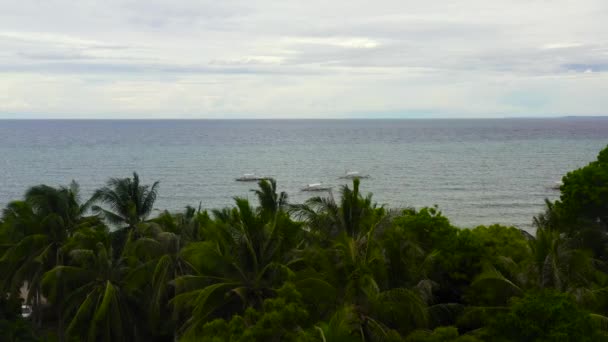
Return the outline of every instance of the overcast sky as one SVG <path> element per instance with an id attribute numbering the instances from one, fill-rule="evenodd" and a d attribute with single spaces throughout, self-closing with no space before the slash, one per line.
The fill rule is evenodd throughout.
<path id="1" fill-rule="evenodd" d="M 0 118 L 60 117 L 65 118 L 225 118 L 452 117 L 498 117 L 608 114 L 608 0 L 471 0 L 443 1 L 275 0 L 192 0 L 188 1 L 48 0 L 0 0 Z"/>

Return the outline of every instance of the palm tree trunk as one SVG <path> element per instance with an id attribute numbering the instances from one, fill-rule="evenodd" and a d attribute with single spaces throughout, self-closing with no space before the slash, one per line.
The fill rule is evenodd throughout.
<path id="1" fill-rule="evenodd" d="M 59 342 L 63 342 L 64 340 L 64 335 L 63 318 L 62 309 L 60 306 L 57 311 L 58 322 L 57 323 L 57 334 L 58 340 Z"/>
<path id="2" fill-rule="evenodd" d="M 42 317 L 41 306 L 40 301 L 41 303 L 40 296 L 40 290 L 38 286 L 37 286 L 35 290 L 34 307 L 35 305 L 34 313 L 35 311 L 35 318 L 34 320 L 37 327 L 37 328 L 41 328 L 42 326 Z"/>
<path id="3" fill-rule="evenodd" d="M 177 325 L 176 323 L 173 327 L 173 340 L 174 342 L 178 342 Z M 177 267 L 174 267 L 174 272 L 173 270 L 174 275 L 173 279 L 177 279 L 178 273 L 178 266 L 181 270 L 181 265 L 178 260 L 177 265 Z M 175 294 L 175 288 L 173 287 L 172 286 L 173 296 L 169 297 L 170 298 L 174 296 Z M 183 272 L 179 272 L 182 273 L 183 275 Z"/>
<path id="4" fill-rule="evenodd" d="M 62 305 L 58 304 L 57 307 L 57 320 L 58 318 L 57 327 L 57 333 L 58 341 L 60 342 L 64 342 L 63 325 Z M 56 254 L 56 261 L 55 265 L 58 266 L 62 265 L 63 263 L 62 264 L 63 259 L 59 249 L 57 249 Z M 64 284 L 62 284 L 61 293 L 65 294 L 65 288 Z"/>

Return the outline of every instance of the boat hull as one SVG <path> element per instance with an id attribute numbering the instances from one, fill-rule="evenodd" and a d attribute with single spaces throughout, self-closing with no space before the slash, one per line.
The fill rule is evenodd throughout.
<path id="1" fill-rule="evenodd" d="M 330 191 L 331 189 L 331 187 L 312 187 L 310 188 L 302 188 L 301 191 L 316 192 Z"/>
<path id="2" fill-rule="evenodd" d="M 352 176 L 348 175 L 350 176 L 343 176 L 338 178 L 342 179 L 346 179 L 351 180 L 356 178 L 361 179 L 367 179 L 371 177 L 368 175 L 362 175 Z"/>

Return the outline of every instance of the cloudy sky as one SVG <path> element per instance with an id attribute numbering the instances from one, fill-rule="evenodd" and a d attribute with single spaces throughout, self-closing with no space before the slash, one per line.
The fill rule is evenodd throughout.
<path id="1" fill-rule="evenodd" d="M 0 0 L 0 118 L 225 118 L 458 117 L 498 117 L 608 114 L 608 1 L 604 0 L 398 0 L 394 1 L 324 0 L 293 1 L 289 0 L 165 0 L 77 0 Z"/>

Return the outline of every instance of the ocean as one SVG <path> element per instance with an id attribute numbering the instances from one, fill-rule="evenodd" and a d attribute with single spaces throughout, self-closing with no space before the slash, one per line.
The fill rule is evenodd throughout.
<path id="1" fill-rule="evenodd" d="M 338 178 L 348 171 L 357 171 L 371 176 L 361 181 L 363 193 L 373 192 L 375 201 L 393 208 L 430 206 L 435 205 L 456 225 L 466 227 L 498 223 L 530 230 L 533 217 L 544 209 L 544 198 L 557 199 L 560 192 L 551 189 L 564 174 L 594 160 L 600 150 L 608 144 L 608 118 L 555 118 L 549 119 L 327 120 L 0 120 L 0 206 L 4 207 L 9 201 L 21 198 L 28 187 L 39 184 L 64 185 L 75 179 L 81 186 L 83 196 L 88 196 L 110 177 L 126 177 L 137 171 L 145 184 L 160 180 L 160 190 L 156 205 L 158 209 L 180 210 L 187 205 L 215 208 L 232 205 L 234 195 L 256 199 L 250 191 L 256 184 L 236 182 L 235 178 L 247 173 L 275 177 L 280 190 L 288 192 L 291 203 L 299 203 L 318 193 L 300 192 L 304 185 L 319 182 L 334 186 L 335 195 L 340 186 L 349 182 Z"/>

